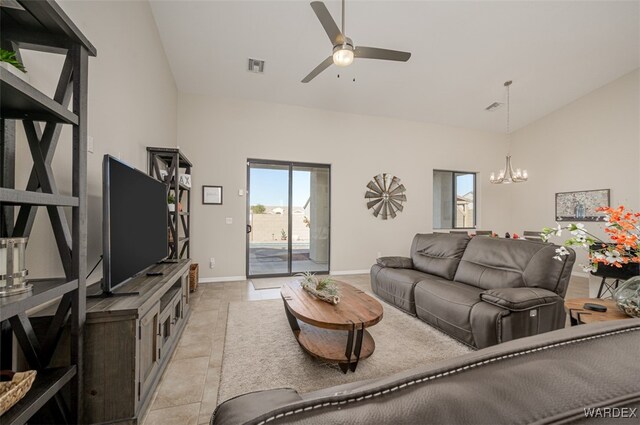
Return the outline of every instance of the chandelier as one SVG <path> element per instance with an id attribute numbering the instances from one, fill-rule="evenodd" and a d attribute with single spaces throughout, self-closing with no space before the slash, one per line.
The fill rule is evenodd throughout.
<path id="1" fill-rule="evenodd" d="M 507 184 L 524 182 L 528 180 L 528 175 L 527 170 L 522 170 L 518 168 L 514 170 L 511 163 L 511 155 L 506 155 L 506 161 L 505 168 L 500 170 L 497 174 L 493 171 L 490 175 L 490 182 L 494 184 Z M 507 117 L 506 124 L 507 134 L 510 140 L 510 87 L 513 81 L 508 81 L 504 83 L 507 91 Z"/>

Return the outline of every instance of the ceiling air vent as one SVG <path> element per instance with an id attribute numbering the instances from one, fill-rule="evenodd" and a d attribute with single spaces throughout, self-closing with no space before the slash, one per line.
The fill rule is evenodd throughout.
<path id="1" fill-rule="evenodd" d="M 485 110 L 491 112 L 492 112 L 498 109 L 502 106 L 503 106 L 503 103 L 497 102 L 493 102 L 493 103 L 486 107 Z"/>
<path id="2" fill-rule="evenodd" d="M 249 58 L 248 61 L 248 71 L 255 73 L 263 73 L 264 71 L 264 66 L 265 62 L 262 60 L 255 59 Z"/>

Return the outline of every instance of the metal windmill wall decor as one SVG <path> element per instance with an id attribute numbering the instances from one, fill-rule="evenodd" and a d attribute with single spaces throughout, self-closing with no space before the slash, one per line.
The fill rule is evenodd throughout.
<path id="1" fill-rule="evenodd" d="M 407 199 L 404 193 L 406 189 L 398 177 L 384 173 L 376 176 L 367 184 L 367 191 L 365 195 L 367 202 L 367 208 L 372 210 L 372 214 L 376 217 L 380 216 L 384 220 L 396 217 L 397 212 L 403 212 L 403 204 Z"/>

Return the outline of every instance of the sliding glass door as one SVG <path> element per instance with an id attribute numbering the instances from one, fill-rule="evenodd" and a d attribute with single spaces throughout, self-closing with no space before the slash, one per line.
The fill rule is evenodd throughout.
<path id="1" fill-rule="evenodd" d="M 247 210 L 247 276 L 254 277 L 286 276 L 302 272 L 329 273 L 330 241 L 330 165 L 258 160 L 249 160 L 247 176 L 248 183 Z"/>

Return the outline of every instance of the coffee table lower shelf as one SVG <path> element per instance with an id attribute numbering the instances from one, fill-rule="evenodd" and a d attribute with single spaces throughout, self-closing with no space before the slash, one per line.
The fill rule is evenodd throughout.
<path id="1" fill-rule="evenodd" d="M 375 351 L 375 342 L 369 332 L 365 330 L 357 331 L 352 334 L 351 341 L 349 341 L 349 331 L 344 331 L 323 329 L 298 321 L 299 330 L 293 329 L 293 332 L 298 342 L 303 349 L 312 356 L 324 361 L 338 364 L 345 374 L 349 368 L 353 373 L 357 366 L 359 360 L 369 357 Z M 363 332 L 359 356 L 357 355 L 358 333 Z M 348 360 L 347 353 L 352 357 Z"/>

